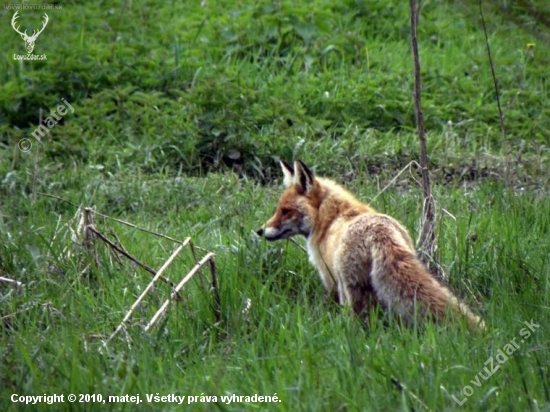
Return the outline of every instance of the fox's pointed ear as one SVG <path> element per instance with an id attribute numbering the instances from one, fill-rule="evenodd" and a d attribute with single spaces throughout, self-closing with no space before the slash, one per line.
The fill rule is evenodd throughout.
<path id="1" fill-rule="evenodd" d="M 315 178 L 313 173 L 303 162 L 298 160 L 294 165 L 295 173 L 295 177 L 294 182 L 297 186 L 300 193 L 304 193 L 307 194 L 311 191 L 313 187 L 315 182 Z"/>
<path id="2" fill-rule="evenodd" d="M 287 188 L 294 184 L 294 179 L 295 173 L 294 169 L 290 164 L 283 160 L 279 160 L 283 173 L 284 177 L 283 182 L 285 188 Z"/>

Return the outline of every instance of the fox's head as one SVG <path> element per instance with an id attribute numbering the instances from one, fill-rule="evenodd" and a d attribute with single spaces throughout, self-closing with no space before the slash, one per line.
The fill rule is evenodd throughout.
<path id="1" fill-rule="evenodd" d="M 285 161 L 280 161 L 284 177 L 284 185 L 286 189 L 279 200 L 275 213 L 257 232 L 258 236 L 262 236 L 271 241 L 281 239 L 285 239 L 297 235 L 309 236 L 318 206 L 318 193 L 322 188 L 311 171 L 302 161 L 296 161 L 293 167 Z"/>

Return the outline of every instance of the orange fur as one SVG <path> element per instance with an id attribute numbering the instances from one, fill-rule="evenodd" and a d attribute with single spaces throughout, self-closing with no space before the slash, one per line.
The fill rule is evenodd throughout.
<path id="1" fill-rule="evenodd" d="M 401 317 L 407 323 L 413 323 L 415 316 L 437 320 L 444 320 L 450 311 L 465 317 L 471 330 L 484 328 L 483 322 L 476 316 L 445 287 L 432 276 L 418 258 L 412 241 L 406 229 L 392 217 L 379 213 L 369 206 L 361 202 L 341 186 L 330 180 L 317 177 L 299 160 L 293 167 L 285 162 L 281 162 L 286 189 L 280 199 L 275 213 L 257 233 L 269 240 L 282 239 L 297 235 L 306 236 L 309 259 L 317 269 L 327 291 L 335 296 L 339 303 L 350 305 L 357 314 L 365 314 L 377 304 Z"/>

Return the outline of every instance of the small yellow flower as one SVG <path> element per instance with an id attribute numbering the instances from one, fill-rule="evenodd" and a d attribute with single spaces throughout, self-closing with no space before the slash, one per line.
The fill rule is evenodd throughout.
<path id="1" fill-rule="evenodd" d="M 530 50 L 534 48 L 535 47 L 535 43 L 527 43 L 526 46 L 527 50 Z"/>

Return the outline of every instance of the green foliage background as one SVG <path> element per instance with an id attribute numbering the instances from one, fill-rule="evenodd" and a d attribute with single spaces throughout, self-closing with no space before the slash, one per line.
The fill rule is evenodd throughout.
<path id="1" fill-rule="evenodd" d="M 483 336 L 469 335 L 463 325 L 412 330 L 385 324 L 380 312 L 366 328 L 346 310 L 328 305 L 322 286 L 302 249 L 291 243 L 264 244 L 253 232 L 270 215 L 280 192 L 276 158 L 302 159 L 318 173 L 336 178 L 376 208 L 400 219 L 416 236 L 421 200 L 416 166 L 397 173 L 418 156 L 412 101 L 412 74 L 408 2 L 379 0 L 251 1 L 156 2 L 118 1 L 66 2 L 61 10 L 47 10 L 51 21 L 36 42 L 34 53 L 47 55 L 47 61 L 14 61 L 13 54 L 25 54 L 24 42 L 9 26 L 14 11 L 1 9 L 0 58 L 0 275 L 25 283 L 21 290 L 0 282 L 0 352 L 0 410 L 20 410 L 25 406 L 10 401 L 12 394 L 127 394 L 230 395 L 279 395 L 280 404 L 193 403 L 192 410 L 511 410 L 550 410 L 550 303 L 550 213 L 549 188 L 550 106 L 548 78 L 550 63 L 550 8 L 545 0 L 495 1 L 483 6 L 505 116 L 506 134 L 501 133 L 477 1 L 425 1 L 419 28 L 424 110 L 438 218 L 439 260 L 448 274 L 450 287 L 485 318 L 489 332 Z M 182 240 L 191 235 L 201 257 L 206 250 L 216 252 L 223 318 L 215 323 L 208 281 L 194 280 L 151 334 L 141 329 L 170 292 L 160 283 L 128 323 L 127 332 L 105 346 L 104 342 L 151 278 L 127 260 L 120 263 L 99 243 L 97 249 L 99 267 L 80 241 L 76 205 L 90 206 L 103 213 Z M 95 225 L 103 234 L 113 230 L 131 254 L 158 269 L 176 246 L 171 242 L 99 217 Z M 540 326 L 498 370 L 478 387 L 471 383 L 490 357 L 516 337 L 531 318 Z M 40 119 L 59 105 L 62 97 L 74 107 L 39 144 L 31 135 Z M 37 409 L 135 410 L 131 404 L 33 405 Z M 195 264 L 187 250 L 165 274 L 176 282 Z M 18 22 L 29 31 L 40 26 L 43 11 L 24 9 Z M 138 410 L 182 409 L 175 404 L 143 403 Z M 461 407 L 453 401 L 467 384 L 475 391 Z M 33 149 L 23 153 L 20 140 L 29 138 Z M 42 194 L 60 196 L 71 204 Z"/>

